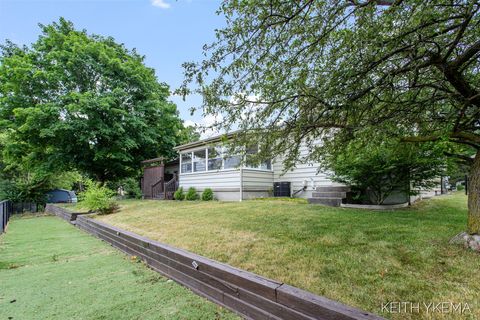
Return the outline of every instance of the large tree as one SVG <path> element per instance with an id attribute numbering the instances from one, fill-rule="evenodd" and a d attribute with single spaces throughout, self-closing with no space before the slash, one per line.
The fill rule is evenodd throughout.
<path id="1" fill-rule="evenodd" d="M 115 180 L 131 175 L 140 167 L 140 161 L 152 157 L 173 155 L 173 147 L 182 137 L 180 131 L 183 127 L 175 105 L 167 100 L 170 93 L 167 85 L 158 82 L 153 69 L 144 66 L 144 57 L 107 37 L 89 34 L 75 29 L 71 22 L 60 18 L 59 22 L 40 26 L 42 34 L 31 47 L 19 47 L 8 41 L 1 47 L 0 64 L 0 134 L 7 135 L 3 148 L 3 161 L 11 168 L 17 166 L 19 171 L 27 167 L 46 172 L 57 172 L 74 168 L 100 181 Z"/>
<path id="2" fill-rule="evenodd" d="M 224 120 L 219 126 L 228 129 L 236 125 L 245 130 L 239 139 L 249 134 L 249 141 L 255 140 L 270 154 L 287 154 L 286 164 L 291 165 L 300 160 L 299 146 L 303 140 L 312 149 L 311 160 L 317 159 L 332 148 L 341 148 L 346 141 L 382 136 L 394 137 L 406 141 L 433 141 L 452 144 L 452 150 L 463 150 L 463 153 L 447 152 L 453 156 L 471 165 L 468 229 L 469 233 L 480 233 L 480 96 L 479 81 L 480 27 L 479 2 L 470 0 L 351 0 L 265 1 L 226 1 L 218 11 L 226 16 L 227 26 L 217 32 L 217 41 L 205 48 L 206 59 L 200 63 L 185 63 L 185 83 L 181 90 L 184 95 L 197 92 L 204 96 L 203 112 L 207 114 L 223 114 Z M 313 142 L 320 139 L 324 141 L 323 147 Z"/>

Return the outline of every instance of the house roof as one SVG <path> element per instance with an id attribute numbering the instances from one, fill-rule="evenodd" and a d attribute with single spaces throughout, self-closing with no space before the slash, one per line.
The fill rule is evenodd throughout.
<path id="1" fill-rule="evenodd" d="M 208 138 L 193 142 L 174 147 L 174 151 L 175 150 L 179 151 L 192 148 L 209 144 L 217 142 L 220 142 L 223 138 L 227 138 L 228 139 L 232 137 L 240 132 L 240 130 L 238 130 L 231 132 L 218 135 Z"/>
<path id="2" fill-rule="evenodd" d="M 179 159 L 178 157 L 171 159 L 162 157 L 158 157 L 158 158 L 149 159 L 147 160 L 141 161 L 141 164 L 144 165 L 155 163 L 160 163 L 164 165 L 174 164 L 178 164 L 179 163 Z"/>

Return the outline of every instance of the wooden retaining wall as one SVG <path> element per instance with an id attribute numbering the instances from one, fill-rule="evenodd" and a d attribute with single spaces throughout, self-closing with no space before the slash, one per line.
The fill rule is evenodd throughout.
<path id="1" fill-rule="evenodd" d="M 237 313 L 247 319 L 278 319 L 297 320 L 320 319 L 331 320 L 374 319 L 384 319 L 376 315 L 356 309 L 283 283 L 268 279 L 252 273 L 241 270 L 171 246 L 163 244 L 90 218 L 84 215 L 75 215 L 76 226 L 85 231 L 109 243 L 127 254 L 137 256 L 143 260 L 153 269 L 167 277 L 189 288 L 196 293 Z M 73 218 L 73 214 L 61 208 L 50 205 L 45 209 L 69 221 Z"/>
<path id="2" fill-rule="evenodd" d="M 76 220 L 78 216 L 84 214 L 88 214 L 88 212 L 72 212 L 66 209 L 56 206 L 52 204 L 47 204 L 45 208 L 45 212 L 54 214 L 59 217 L 73 224 L 75 224 Z"/>

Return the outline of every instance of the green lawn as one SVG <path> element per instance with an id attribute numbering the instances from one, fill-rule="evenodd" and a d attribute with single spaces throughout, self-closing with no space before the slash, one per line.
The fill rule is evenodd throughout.
<path id="1" fill-rule="evenodd" d="M 390 301 L 468 303 L 472 311 L 466 318 L 480 319 L 480 255 L 448 243 L 449 239 L 466 228 L 466 197 L 459 193 L 423 201 L 408 209 L 383 212 L 315 206 L 297 202 L 265 201 L 224 202 L 125 201 L 121 202 L 121 211 L 112 215 L 96 217 L 101 220 L 163 242 L 254 272 L 375 313 L 381 313 L 381 304 Z M 440 314 L 384 314 L 386 317 L 395 319 L 442 318 Z M 453 314 L 446 314 L 444 319 L 466 317 Z"/>
<path id="2" fill-rule="evenodd" d="M 159 275 L 142 264 L 131 259 L 99 240 L 79 230 L 56 217 L 40 217 L 34 218 L 13 219 L 9 225 L 8 232 L 0 237 L 0 319 L 166 319 L 231 319 L 236 318 L 233 314 L 196 295 L 172 281 Z"/>

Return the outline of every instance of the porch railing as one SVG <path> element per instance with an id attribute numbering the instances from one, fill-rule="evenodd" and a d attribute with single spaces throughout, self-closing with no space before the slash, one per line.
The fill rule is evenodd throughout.
<path id="1" fill-rule="evenodd" d="M 163 178 L 151 186 L 152 198 L 162 198 L 164 195 L 164 182 Z"/>
<path id="2" fill-rule="evenodd" d="M 178 188 L 178 182 L 176 176 L 174 176 L 171 180 L 165 183 L 165 194 L 164 199 L 169 200 L 173 200 L 174 194 L 175 192 Z"/>

